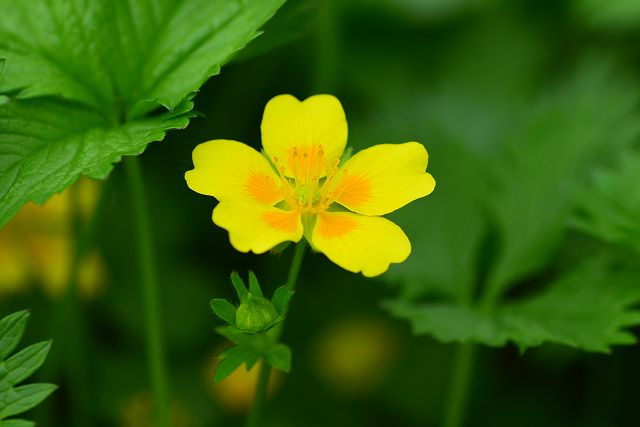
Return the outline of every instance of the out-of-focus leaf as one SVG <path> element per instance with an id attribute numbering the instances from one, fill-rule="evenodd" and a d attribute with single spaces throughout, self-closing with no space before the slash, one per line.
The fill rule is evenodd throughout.
<path id="1" fill-rule="evenodd" d="M 214 382 L 218 383 L 226 378 L 244 364 L 248 371 L 260 359 L 261 355 L 259 352 L 252 348 L 244 346 L 235 346 L 223 352 L 219 356 L 221 360 L 217 366 L 214 378 Z"/>
<path id="2" fill-rule="evenodd" d="M 627 246 L 640 251 L 640 153 L 633 151 L 628 151 L 623 154 L 615 166 L 609 169 L 597 171 L 591 184 L 581 195 L 579 206 L 572 223 L 584 232 L 606 241 Z"/>
<path id="3" fill-rule="evenodd" d="M 35 423 L 30 421 L 23 420 L 19 420 L 13 419 L 15 420 L 10 420 L 0 421 L 0 427 L 31 427 L 35 426 Z"/>
<path id="4" fill-rule="evenodd" d="M 576 14 L 594 27 L 617 31 L 636 30 L 640 21 L 640 2 L 633 0 L 574 0 L 573 3 Z"/>
<path id="5" fill-rule="evenodd" d="M 524 121 L 523 127 L 510 137 L 503 156 L 496 157 L 487 170 L 493 173 L 492 191 L 488 194 L 487 207 L 494 215 L 499 234 L 498 258 L 488 280 L 489 285 L 501 293 L 512 284 L 543 267 L 563 235 L 572 209 L 575 205 L 576 194 L 586 181 L 586 173 L 608 153 L 633 141 L 639 130 L 636 108 L 639 93 L 630 82 L 620 78 L 612 78 L 611 68 L 592 62 L 586 62 L 573 79 L 565 84 L 561 89 L 534 107 Z"/>
<path id="6" fill-rule="evenodd" d="M 419 303 L 400 300 L 385 303 L 393 315 L 410 321 L 416 334 L 429 334 L 444 342 L 474 342 L 492 346 L 502 346 L 511 341 L 522 350 L 548 342 L 561 344 L 593 352 L 608 352 L 611 346 L 619 344 L 633 344 L 636 338 L 624 328 L 640 325 L 640 311 L 637 306 L 640 301 L 640 288 L 637 274 L 626 272 L 613 273 L 599 262 L 594 265 L 581 267 L 552 283 L 541 293 L 522 300 L 504 304 L 490 313 L 484 313 L 478 310 L 448 303 Z"/>
<path id="7" fill-rule="evenodd" d="M 0 92 L 9 96 L 9 101 L 0 105 L 0 225 L 4 224 L 22 205 L 31 200 L 41 203 L 74 182 L 82 174 L 103 179 L 120 156 L 141 153 L 149 142 L 163 139 L 166 130 L 186 127 L 192 105 L 188 100 L 209 77 L 218 73 L 222 64 L 257 35 L 257 31 L 275 12 L 285 0 L 197 0 L 191 1 L 103 0 L 79 2 L 73 0 L 16 2 L 12 0 L 0 0 L 0 57 L 6 58 Z M 149 114 L 161 105 L 172 112 L 154 117 Z M 58 120 L 47 114 L 52 109 Z M 50 97 L 65 99 L 52 101 Z"/>
<path id="8" fill-rule="evenodd" d="M 275 368 L 285 372 L 289 372 L 291 367 L 292 354 L 290 348 L 283 344 L 276 344 L 266 355 L 266 360 L 269 364 Z"/>
<path id="9" fill-rule="evenodd" d="M 262 35 L 233 57 L 233 62 L 238 62 L 257 57 L 268 53 L 273 50 L 292 42 L 304 35 L 304 33 L 312 27 L 314 18 L 316 17 L 319 2 L 311 0 L 288 0 L 278 12 L 263 28 L 264 34 Z"/>
<path id="10" fill-rule="evenodd" d="M 25 327 L 30 314 L 26 309 L 7 316 L 0 320 L 0 360 L 4 359 L 15 349 L 21 338 L 24 332 Z"/>
<path id="11" fill-rule="evenodd" d="M 430 163 L 428 169 L 436 179 L 436 190 L 426 198 L 412 203 L 391 216 L 399 223 L 412 241 L 412 253 L 408 260 L 390 269 L 386 276 L 393 281 L 401 283 L 401 293 L 406 297 L 416 297 L 427 292 L 458 298 L 469 292 L 477 278 L 476 258 L 485 228 L 480 198 L 483 193 L 481 177 L 483 172 L 478 162 L 467 149 L 451 140 L 434 138 L 429 145 Z"/>

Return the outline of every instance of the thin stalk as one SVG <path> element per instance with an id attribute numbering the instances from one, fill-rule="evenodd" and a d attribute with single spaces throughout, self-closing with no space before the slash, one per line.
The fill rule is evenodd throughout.
<path id="1" fill-rule="evenodd" d="M 261 416 L 266 399 L 269 379 L 271 372 L 271 366 L 263 359 L 261 363 L 258 381 L 256 387 L 255 395 L 253 404 L 247 420 L 247 427 L 257 427 L 259 424 L 259 420 Z"/>
<path id="2" fill-rule="evenodd" d="M 138 260 L 140 268 L 140 284 L 141 282 L 146 332 L 146 344 L 150 378 L 154 401 L 154 410 L 157 427 L 169 427 L 168 412 L 168 387 L 160 311 L 160 307 L 151 229 L 146 201 L 141 169 L 137 157 L 132 156 L 125 158 L 124 162 L 134 214 L 135 236 L 137 240 Z"/>
<path id="3" fill-rule="evenodd" d="M 335 0 L 325 0 L 320 3 L 317 14 L 315 34 L 315 58 L 314 71 L 312 76 L 312 88 L 315 93 L 331 93 L 336 90 L 339 64 L 339 52 L 340 40 L 339 27 L 337 19 L 339 3 Z"/>
<path id="4" fill-rule="evenodd" d="M 448 397 L 446 407 L 445 416 L 443 420 L 443 427 L 461 427 L 464 423 L 469 391 L 477 345 L 470 343 L 467 344 L 459 344 L 457 347 L 452 372 Z M 477 304 L 477 308 L 483 314 L 489 314 L 500 297 L 500 292 L 502 288 L 499 282 L 491 281 L 482 293 Z M 470 294 L 463 294 L 460 299 L 460 304 L 468 306 L 472 304 Z"/>
<path id="5" fill-rule="evenodd" d="M 84 258 L 91 248 L 95 239 L 96 231 L 102 220 L 105 207 L 108 183 L 102 187 L 96 207 L 88 223 L 83 223 L 80 213 L 77 187 L 73 186 L 69 188 L 70 196 L 70 227 L 73 238 L 73 246 L 67 286 L 62 301 L 56 305 L 54 325 L 56 340 L 64 353 L 64 359 L 63 364 L 71 393 L 71 425 L 77 427 L 92 425 L 91 414 L 87 400 L 90 395 L 90 382 L 89 371 L 86 361 L 91 359 L 88 355 L 90 348 L 88 344 L 89 336 L 86 326 L 85 313 L 78 300 L 78 284 L 80 267 Z"/>
<path id="6" fill-rule="evenodd" d="M 468 393 L 476 347 L 474 344 L 458 344 L 456 351 L 446 409 L 445 416 L 443 422 L 443 427 L 459 427 L 463 425 L 467 402 Z"/>
<path id="7" fill-rule="evenodd" d="M 263 359 L 261 364 L 260 371 L 253 403 L 247 421 L 246 427 L 257 427 L 262 414 L 267 392 L 269 379 L 271 371 L 271 366 Z M 289 271 L 286 284 L 286 288 L 293 292 L 295 289 L 306 247 L 306 243 L 304 239 L 296 245 Z M 278 325 L 278 329 L 275 332 L 275 339 L 277 340 L 281 334 L 283 329 L 284 320 Z M 288 311 L 288 307 L 286 307 L 284 312 Z"/>

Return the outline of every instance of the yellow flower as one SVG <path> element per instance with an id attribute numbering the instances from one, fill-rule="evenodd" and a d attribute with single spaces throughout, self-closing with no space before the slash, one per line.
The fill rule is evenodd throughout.
<path id="1" fill-rule="evenodd" d="M 215 197 L 220 202 L 213 211 L 213 222 L 228 231 L 231 244 L 241 252 L 263 253 L 285 241 L 299 242 L 304 236 L 315 250 L 323 253 L 332 261 L 346 270 L 368 276 L 376 276 L 386 271 L 391 263 L 401 263 L 410 255 L 411 245 L 403 231 L 394 223 L 381 217 L 433 191 L 435 184 L 433 177 L 425 172 L 429 157 L 423 145 L 416 142 L 376 145 L 359 152 L 340 164 L 347 140 L 347 123 L 341 103 L 332 95 L 317 95 L 301 101 L 290 95 L 280 95 L 270 100 L 265 108 L 261 126 L 264 155 L 243 143 L 227 140 L 214 140 L 198 145 L 193 152 L 194 169 L 185 174 L 188 186 L 198 193 Z"/>
<path id="2" fill-rule="evenodd" d="M 46 294 L 53 299 L 61 297 L 66 291 L 68 285 L 73 255 L 73 233 L 71 225 L 71 213 L 74 203 L 77 203 L 80 216 L 86 222 L 94 210 L 100 189 L 100 183 L 83 177 L 74 186 L 54 196 L 43 207 L 32 203 L 27 204 L 21 210 L 0 232 L 0 297 L 28 289 L 33 282 L 41 285 Z M 80 261 L 78 276 L 78 291 L 81 296 L 89 298 L 97 296 L 103 287 L 107 273 L 103 260 L 98 251 L 94 250 L 85 255 Z M 76 191 L 75 197 L 70 191 Z"/>

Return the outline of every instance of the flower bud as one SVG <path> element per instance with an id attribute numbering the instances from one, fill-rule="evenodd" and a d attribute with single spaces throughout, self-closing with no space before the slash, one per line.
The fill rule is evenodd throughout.
<path id="1" fill-rule="evenodd" d="M 240 304 L 236 313 L 236 327 L 239 329 L 249 333 L 261 333 L 266 331 L 271 328 L 274 324 L 278 322 L 279 318 L 277 311 L 271 302 L 263 297 L 259 297 L 249 294 L 248 299 Z"/>

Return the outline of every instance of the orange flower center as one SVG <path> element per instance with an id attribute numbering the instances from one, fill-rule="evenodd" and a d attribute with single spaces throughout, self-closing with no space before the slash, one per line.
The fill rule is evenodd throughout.
<path id="1" fill-rule="evenodd" d="M 295 146 L 290 149 L 285 167 L 277 157 L 272 157 L 279 173 L 285 200 L 293 208 L 302 213 L 319 213 L 327 209 L 335 200 L 335 191 L 338 172 L 339 159 L 327 159 L 324 154 L 323 145 L 315 145 L 308 147 L 299 147 Z"/>

